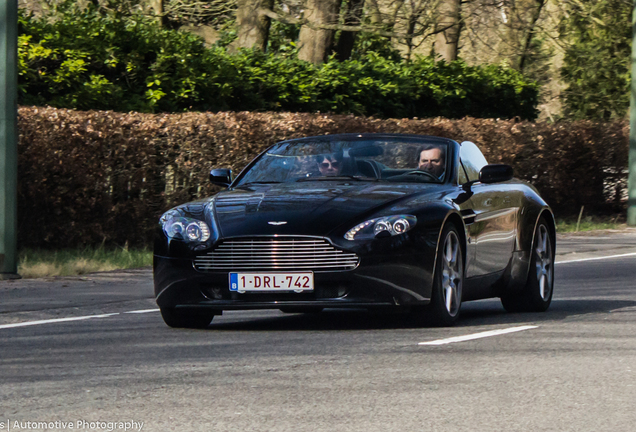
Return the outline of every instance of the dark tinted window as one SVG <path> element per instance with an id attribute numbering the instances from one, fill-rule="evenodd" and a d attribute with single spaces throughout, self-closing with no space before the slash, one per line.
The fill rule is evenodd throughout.
<path id="1" fill-rule="evenodd" d="M 462 164 L 464 167 L 469 181 L 473 181 L 478 180 L 481 168 L 488 164 L 482 153 L 474 143 L 466 141 L 461 143 L 460 148 L 460 157 Z"/>

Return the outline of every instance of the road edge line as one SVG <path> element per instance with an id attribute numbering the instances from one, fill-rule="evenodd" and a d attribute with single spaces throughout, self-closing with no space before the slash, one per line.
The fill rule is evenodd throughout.
<path id="1" fill-rule="evenodd" d="M 497 336 L 510 333 L 518 332 L 526 330 L 538 328 L 538 326 L 532 325 L 523 326 L 515 327 L 504 329 L 494 330 L 477 333 L 461 336 L 454 337 L 431 341 L 425 342 L 421 342 L 417 345 L 424 346 L 436 346 L 484 338 L 489 337 Z"/>
<path id="2" fill-rule="evenodd" d="M 0 329 L 4 329 L 22 327 L 38 325 L 65 322 L 85 320 L 89 319 L 98 318 L 104 318 L 117 315 L 121 313 L 111 313 L 107 314 L 95 315 L 87 316 L 73 317 L 43 320 L 22 322 L 18 323 L 6 324 L 0 325 Z"/>

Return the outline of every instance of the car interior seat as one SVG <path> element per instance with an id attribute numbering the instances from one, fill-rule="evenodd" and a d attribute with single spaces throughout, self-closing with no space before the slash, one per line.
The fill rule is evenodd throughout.
<path id="1" fill-rule="evenodd" d="M 357 173 L 364 176 L 374 178 L 380 178 L 381 174 L 379 168 L 374 161 L 363 159 L 356 160 Z"/>

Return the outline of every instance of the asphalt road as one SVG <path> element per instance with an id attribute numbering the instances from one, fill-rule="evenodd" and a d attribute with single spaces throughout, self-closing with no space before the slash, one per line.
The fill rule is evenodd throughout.
<path id="1" fill-rule="evenodd" d="M 632 431 L 636 429 L 636 266 L 636 232 L 564 237 L 559 238 L 555 298 L 549 311 L 542 314 L 507 314 L 496 300 L 465 303 L 459 324 L 452 328 L 418 328 L 409 326 L 401 316 L 351 312 L 328 311 L 315 315 L 287 315 L 277 311 L 229 312 L 215 319 L 208 330 L 174 330 L 164 325 L 153 301 L 149 270 L 95 274 L 84 278 L 0 282 L 0 430 L 68 430 L 70 422 L 76 430 L 137 430 L 156 431 Z M 448 338 L 468 336 L 468 340 L 449 342 Z M 496 335 L 479 333 L 499 330 L 510 332 Z M 35 426 L 26 422 L 48 422 Z M 441 345 L 420 345 L 437 341 Z"/>

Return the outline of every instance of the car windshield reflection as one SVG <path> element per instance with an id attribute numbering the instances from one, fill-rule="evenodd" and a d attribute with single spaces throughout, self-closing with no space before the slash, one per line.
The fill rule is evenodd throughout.
<path id="1" fill-rule="evenodd" d="M 300 178 L 296 180 L 297 182 L 312 181 L 324 181 L 345 180 L 368 181 L 379 181 L 380 179 L 373 177 L 364 176 L 358 175 L 340 175 L 336 176 L 325 176 L 319 177 L 315 176 L 313 177 L 309 176 Z"/>
<path id="2" fill-rule="evenodd" d="M 411 140 L 406 139 L 348 140 L 323 138 L 325 139 L 299 140 L 279 143 L 271 148 L 259 158 L 239 180 L 236 186 L 256 184 L 348 180 L 363 181 L 441 183 L 445 180 L 447 165 L 446 157 L 447 144 L 438 140 L 429 142 L 423 139 Z"/>

